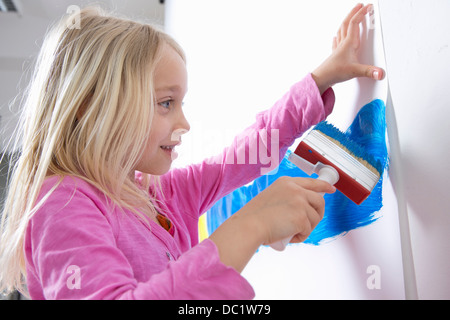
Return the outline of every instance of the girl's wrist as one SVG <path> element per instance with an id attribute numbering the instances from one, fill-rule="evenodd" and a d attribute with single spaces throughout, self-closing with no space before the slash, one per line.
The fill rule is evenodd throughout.
<path id="1" fill-rule="evenodd" d="M 327 81 L 327 77 L 325 73 L 320 70 L 320 67 L 319 67 L 311 73 L 311 75 L 317 86 L 320 92 L 320 96 L 321 95 L 329 88 L 333 85 L 330 81 Z"/>
<path id="2" fill-rule="evenodd" d="M 228 219 L 209 237 L 217 246 L 219 253 L 220 259 L 224 264 L 234 268 L 240 274 L 258 248 L 264 242 L 262 232 L 258 225 L 258 221 L 254 221 L 254 216 L 246 215 L 245 207 Z"/>

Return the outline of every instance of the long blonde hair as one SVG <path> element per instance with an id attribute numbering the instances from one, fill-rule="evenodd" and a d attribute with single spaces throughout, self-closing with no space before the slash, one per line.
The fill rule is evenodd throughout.
<path id="1" fill-rule="evenodd" d="M 109 15 L 99 8 L 88 7 L 75 14 L 80 15 L 66 17 L 56 24 L 47 35 L 38 58 L 32 80 L 26 92 L 20 126 L 20 155 L 13 171 L 1 221 L 0 264 L 0 291 L 16 289 L 24 292 L 25 264 L 23 248 L 25 230 L 29 220 L 56 187 L 36 203 L 44 179 L 50 174 L 63 177 L 69 175 L 84 179 L 102 191 L 114 204 L 123 208 L 150 215 L 155 213 L 155 201 L 148 192 L 143 192 L 155 181 L 148 175 L 144 188 L 137 187 L 133 173 L 149 134 L 155 106 L 153 78 L 155 67 L 161 57 L 161 46 L 168 43 L 185 60 L 184 52 L 171 37 L 151 25 Z M 79 19 L 79 29 L 67 22 Z"/>

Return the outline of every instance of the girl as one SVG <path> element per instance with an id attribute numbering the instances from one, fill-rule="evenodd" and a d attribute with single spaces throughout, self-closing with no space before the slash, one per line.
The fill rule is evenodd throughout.
<path id="1" fill-rule="evenodd" d="M 181 134 L 190 130 L 181 103 L 187 90 L 187 77 L 184 53 L 177 43 L 166 34 L 148 25 L 106 15 L 98 9 L 88 8 L 81 11 L 79 30 L 62 21 L 49 33 L 41 50 L 33 80 L 28 90 L 24 111 L 20 155 L 14 170 L 2 219 L 2 235 L 0 251 L 0 279 L 3 289 L 19 288 L 33 299 L 250 299 L 254 297 L 253 289 L 240 273 L 260 245 L 273 243 L 294 235 L 292 242 L 303 242 L 323 217 L 324 201 L 320 193 L 333 193 L 335 188 L 319 180 L 282 177 L 219 227 L 209 238 L 198 244 L 198 218 L 221 197 L 258 177 L 262 166 L 259 160 L 251 164 L 227 164 L 226 157 L 248 150 L 252 145 L 277 144 L 277 161 L 282 159 L 289 146 L 309 127 L 325 119 L 332 112 L 334 101 L 333 84 L 361 76 L 380 80 L 384 72 L 378 67 L 360 65 L 356 58 L 359 45 L 359 25 L 372 6 L 357 5 L 345 19 L 333 43 L 333 53 L 323 64 L 297 84 L 269 110 L 258 114 L 255 124 L 243 131 L 222 154 L 196 165 L 169 171 Z M 278 142 L 262 136 L 273 131 L 278 132 Z"/>

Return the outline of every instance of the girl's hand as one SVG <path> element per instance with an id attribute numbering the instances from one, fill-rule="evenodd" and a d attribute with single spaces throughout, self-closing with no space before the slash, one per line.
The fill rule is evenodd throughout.
<path id="1" fill-rule="evenodd" d="M 313 78 L 316 82 L 321 94 L 327 89 L 335 84 L 349 80 L 356 77 L 365 77 L 381 81 L 384 77 L 384 70 L 375 66 L 360 64 L 357 57 L 360 46 L 360 23 L 365 19 L 365 15 L 373 11 L 373 7 L 371 4 L 364 6 L 358 3 L 345 19 L 340 28 L 336 36 L 333 40 L 333 51 L 329 58 L 320 65 L 312 74 Z"/>
<path id="2" fill-rule="evenodd" d="M 256 227 L 256 232 L 262 236 L 261 243 L 267 245 L 293 236 L 291 242 L 302 242 L 307 239 L 310 234 L 322 219 L 324 214 L 325 206 L 325 202 L 322 193 L 334 193 L 337 189 L 326 182 L 320 180 L 308 178 L 303 178 L 281 177 L 270 186 L 253 199 L 244 207 L 247 216 L 252 218 Z"/>
<path id="3" fill-rule="evenodd" d="M 260 245 L 274 243 L 287 238 L 292 238 L 291 242 L 301 242 L 305 240 L 321 220 L 324 214 L 325 202 L 321 193 L 333 193 L 337 189 L 326 182 L 315 179 L 283 177 L 277 180 L 270 186 L 254 198 L 250 202 L 219 226 L 210 238 L 217 246 L 220 258 L 223 263 L 241 272 Z"/>

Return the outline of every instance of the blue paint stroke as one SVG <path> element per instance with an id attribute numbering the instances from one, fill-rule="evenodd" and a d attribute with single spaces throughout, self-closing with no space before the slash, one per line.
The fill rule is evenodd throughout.
<path id="1" fill-rule="evenodd" d="M 369 225 L 381 217 L 377 214 L 382 207 L 382 195 L 383 173 L 380 180 L 368 198 L 359 206 L 350 200 L 339 191 L 330 195 L 325 195 L 325 214 L 323 219 L 304 242 L 307 244 L 318 245 L 332 241 L 346 234 L 352 230 Z M 367 152 L 382 163 L 383 170 L 387 168 L 389 159 L 386 144 L 386 130 L 385 105 L 382 100 L 374 100 L 361 109 L 350 126 L 345 133 L 350 139 L 364 147 Z M 302 171 L 288 160 L 289 150 L 275 174 L 262 176 L 255 180 L 251 184 L 237 189 L 217 202 L 207 213 L 207 226 L 210 235 L 218 226 L 281 176 L 302 177 L 309 177 Z"/>

